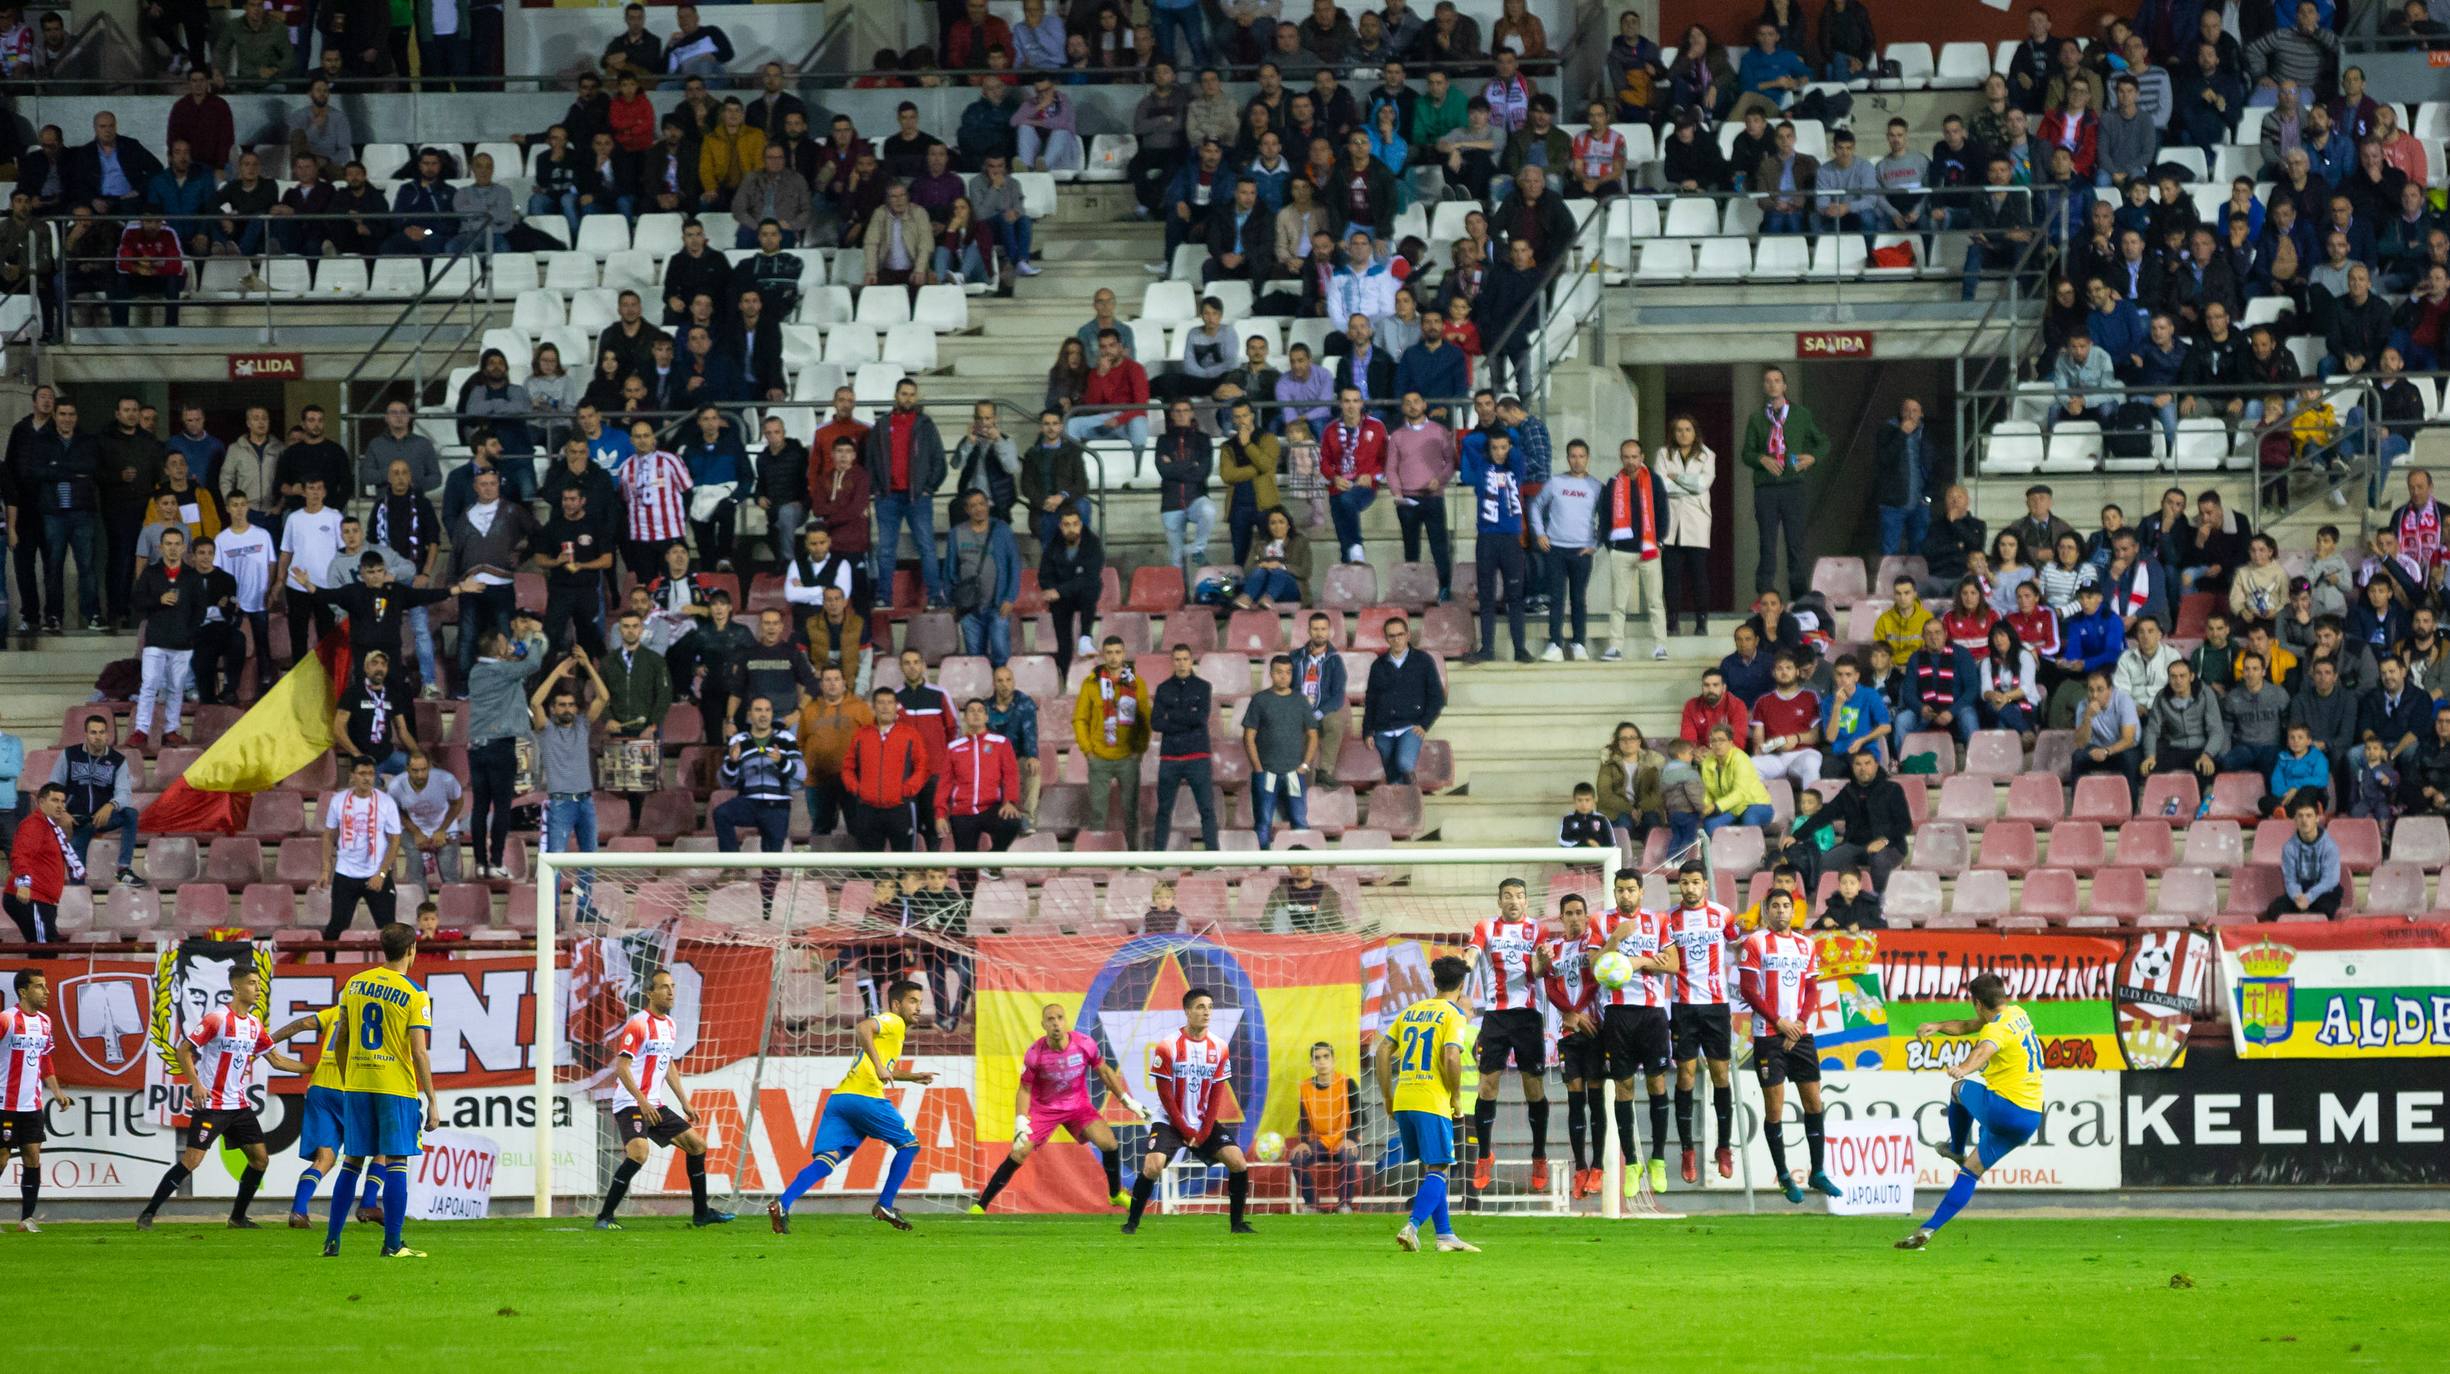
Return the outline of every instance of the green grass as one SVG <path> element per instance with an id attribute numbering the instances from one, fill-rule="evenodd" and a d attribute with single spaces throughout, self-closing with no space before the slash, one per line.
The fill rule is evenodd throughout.
<path id="1" fill-rule="evenodd" d="M 412 1226 L 430 1260 L 382 1262 L 372 1228 L 352 1226 L 342 1259 L 321 1260 L 317 1235 L 269 1228 L 252 1234 L 170 1222 L 145 1235 L 121 1225 L 56 1224 L 39 1236 L 0 1235 L 0 1273 L 12 1273 L 11 1364 L 25 1369 L 522 1370 L 529 1374 L 622 1374 L 679 1369 L 957 1369 L 1432 1370 L 1940 1366 L 2050 1374 L 2076 1369 L 2438 1368 L 2450 1331 L 2440 1286 L 2450 1267 L 2450 1226 L 2253 1220 L 2021 1219 L 1982 1215 L 1979 1200 L 1930 1252 L 1893 1252 L 1905 1221 L 1797 1215 L 1643 1223 L 1461 1218 L 1458 1229 L 1487 1248 L 1478 1256 L 1398 1253 L 1389 1217 L 1257 1217 L 1258 1236 L 1229 1240 L 1219 1217 L 1154 1218 L 1128 1240 L 1110 1219 L 917 1215 L 910 1235 L 849 1215 L 801 1215 L 788 1238 L 770 1235 L 761 1216 L 694 1233 L 672 1218 L 633 1218 L 626 1232 L 602 1235 L 571 1221 Z"/>

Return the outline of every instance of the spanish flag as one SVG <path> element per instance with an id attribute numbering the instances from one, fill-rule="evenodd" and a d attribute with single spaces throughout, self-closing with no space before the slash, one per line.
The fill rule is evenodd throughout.
<path id="1" fill-rule="evenodd" d="M 146 810 L 146 830 L 164 834 L 235 834 L 246 825 L 252 795 L 275 788 L 333 748 L 331 728 L 337 684 L 347 680 L 350 655 L 343 635 L 324 636 L 313 655 L 299 661 Z"/>

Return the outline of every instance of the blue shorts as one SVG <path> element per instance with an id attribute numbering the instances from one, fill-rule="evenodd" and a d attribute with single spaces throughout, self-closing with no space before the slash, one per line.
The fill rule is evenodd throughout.
<path id="1" fill-rule="evenodd" d="M 2042 1113 L 2010 1102 L 1979 1083 L 1967 1080 L 1956 1085 L 1957 1101 L 1982 1128 L 1975 1154 L 1977 1172 L 1994 1166 L 2011 1151 L 2030 1140 L 2042 1125 Z"/>
<path id="2" fill-rule="evenodd" d="M 346 1093 L 338 1088 L 310 1086 L 303 1101 L 299 1142 L 299 1158 L 310 1159 L 320 1150 L 340 1151 L 344 1143 L 344 1121 Z"/>
<path id="3" fill-rule="evenodd" d="M 1398 1110 L 1393 1113 L 1398 1129 L 1402 1157 L 1425 1166 L 1446 1166 L 1452 1164 L 1454 1156 L 1453 1126 L 1449 1118 L 1435 1113 L 1413 1110 Z"/>
<path id="4" fill-rule="evenodd" d="M 419 1153 L 423 1106 L 422 1099 L 375 1093 L 344 1092 L 345 1155 L 350 1158 L 403 1157 Z"/>
<path id="5" fill-rule="evenodd" d="M 915 1135 L 892 1104 L 880 1098 L 847 1095 L 837 1092 L 829 1097 L 812 1141 L 812 1155 L 838 1165 L 849 1158 L 865 1140 L 876 1139 L 897 1150 L 917 1144 Z"/>

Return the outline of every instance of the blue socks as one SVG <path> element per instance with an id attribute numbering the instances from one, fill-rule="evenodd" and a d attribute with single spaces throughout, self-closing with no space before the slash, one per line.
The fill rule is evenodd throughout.
<path id="1" fill-rule="evenodd" d="M 815 1159 L 801 1169 L 784 1191 L 779 1200 L 783 1210 L 788 1213 L 800 1197 L 823 1181 L 833 1171 L 834 1161 L 820 1157 Z"/>
<path id="2" fill-rule="evenodd" d="M 327 1244 L 338 1244 L 349 1218 L 352 1205 L 356 1198 L 360 1172 L 360 1167 L 344 1163 L 337 1176 L 329 1212 L 327 1228 Z"/>
<path id="3" fill-rule="evenodd" d="M 1973 1120 L 1971 1112 L 1952 1096 L 1947 1108 L 1947 1116 L 1949 1132 L 1949 1146 L 1952 1153 L 1963 1154 L 1970 1136 Z"/>
<path id="4" fill-rule="evenodd" d="M 1444 1173 L 1424 1173 L 1414 1198 L 1410 1215 L 1410 1224 L 1417 1228 L 1434 1220 L 1437 1234 L 1446 1234 L 1449 1228 L 1446 1218 L 1446 1204 L 1448 1193 L 1448 1182 Z"/>
<path id="5" fill-rule="evenodd" d="M 357 1205 L 363 1208 L 372 1208 L 382 1206 L 385 1200 L 385 1186 L 382 1176 L 382 1168 L 378 1163 L 375 1168 L 367 1173 L 364 1180 L 363 1191 Z"/>
<path id="6" fill-rule="evenodd" d="M 1959 1172 L 1923 1229 L 1936 1232 L 1966 1206 L 1975 1192 L 1978 1180 L 1973 1173 Z"/>
<path id="7" fill-rule="evenodd" d="M 385 1233 L 385 1249 L 400 1249 L 409 1198 L 409 1171 L 405 1162 L 382 1165 L 381 1194 Z"/>
<path id="8" fill-rule="evenodd" d="M 889 1210 L 894 1207 L 899 1193 L 915 1163 L 918 1147 L 915 1143 L 903 1147 L 896 1151 L 890 1164 L 884 1186 L 879 1198 L 879 1205 Z"/>
<path id="9" fill-rule="evenodd" d="M 294 1193 L 292 1212 L 297 1215 L 308 1215 L 312 1201 L 324 1175 L 322 1170 L 309 1165 L 304 1171 Z"/>

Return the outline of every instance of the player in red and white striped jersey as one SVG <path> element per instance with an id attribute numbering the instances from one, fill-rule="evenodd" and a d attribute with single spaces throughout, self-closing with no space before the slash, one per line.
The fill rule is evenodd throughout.
<path id="1" fill-rule="evenodd" d="M 180 1158 L 165 1174 L 136 1222 L 139 1229 L 150 1229 L 158 1210 L 202 1161 L 217 1136 L 240 1148 L 248 1164 L 241 1174 L 228 1225 L 233 1229 L 258 1229 L 246 1213 L 268 1165 L 266 1138 L 251 1099 L 254 1060 L 259 1057 L 288 1073 L 305 1073 L 307 1066 L 278 1049 L 255 1009 L 259 1006 L 263 979 L 251 965 L 231 975 L 228 1004 L 213 1009 L 175 1046 L 180 1076 L 190 1087 L 189 1121 Z"/>
<path id="2" fill-rule="evenodd" d="M 627 509 L 626 538 L 634 544 L 660 548 L 683 540 L 687 535 L 688 494 L 693 482 L 686 464 L 675 454 L 658 447 L 654 425 L 641 420 L 630 428 L 634 455 L 620 470 L 620 491 Z"/>
<path id="3" fill-rule="evenodd" d="M 624 1161 L 617 1166 L 594 1224 L 597 1230 L 623 1230 L 613 1216 L 654 1147 L 677 1147 L 682 1151 L 693 1200 L 692 1226 L 721 1224 L 733 1220 L 733 1215 L 710 1208 L 705 1163 L 707 1142 L 684 1105 L 689 1098 L 678 1067 L 681 1055 L 677 1024 L 672 1015 L 676 1002 L 676 981 L 669 971 L 659 970 L 648 977 L 645 1009 L 631 1016 L 617 1041 L 611 1111 L 624 1143 Z"/>
<path id="4" fill-rule="evenodd" d="M 1557 1051 L 1567 1095 L 1569 1136 L 1574 1159 L 1571 1197 L 1578 1200 L 1599 1187 L 1598 1154 L 1586 1148 L 1591 1128 L 1595 1123 L 1604 1149 L 1604 1059 L 1598 1034 L 1596 983 L 1589 974 L 1584 936 L 1590 921 L 1587 902 L 1580 894 L 1568 894 L 1560 900 L 1555 934 L 1545 941 L 1541 950 L 1549 966 L 1544 982 L 1548 1001 L 1559 1013 L 1561 1028 Z"/>
<path id="5" fill-rule="evenodd" d="M 1644 1166 L 1635 1149 L 1632 1112 L 1636 1076 L 1647 1077 L 1649 1128 L 1648 1167 L 1652 1192 L 1664 1192 L 1667 1183 L 1664 1156 L 1667 1115 L 1667 1076 L 1673 1059 L 1669 1016 L 1670 988 L 1679 967 L 1679 951 L 1668 938 L 1665 916 L 1641 909 L 1643 882 L 1641 874 L 1628 870 L 1618 872 L 1614 885 L 1615 908 L 1592 917 L 1583 937 L 1587 959 L 1611 952 L 1622 954 L 1633 963 L 1634 977 L 1622 988 L 1596 986 L 1601 1042 L 1609 1076 L 1617 1083 L 1614 1123 L 1629 1172 L 1624 1177 L 1628 1196 L 1639 1190 L 1633 1171 Z M 1605 1135 L 1595 1135 L 1594 1158 L 1604 1158 Z"/>
<path id="6" fill-rule="evenodd" d="M 1215 1000 L 1210 990 L 1194 987 L 1183 998 L 1184 1030 L 1152 1046 L 1150 1072 L 1158 1096 L 1160 1116 L 1134 1186 L 1124 1234 L 1134 1234 L 1162 1173 L 1177 1153 L 1187 1149 L 1209 1164 L 1222 1164 L 1228 1169 L 1229 1229 L 1233 1235 L 1253 1232 L 1245 1218 L 1249 1187 L 1246 1161 L 1230 1129 L 1216 1119 L 1220 1096 L 1233 1071 L 1227 1044 L 1208 1033 Z"/>
<path id="7" fill-rule="evenodd" d="M 40 1228 L 35 1219 L 41 1184 L 41 1153 L 46 1134 L 43 1095 L 46 1088 L 59 1106 L 73 1105 L 73 1098 L 61 1088 L 54 1063 L 55 1040 L 47 1010 L 49 993 L 45 975 L 32 968 L 16 972 L 13 981 L 16 1006 L 0 1012 L 0 1171 L 14 1155 L 21 1161 L 20 1181 L 21 1203 L 19 1230 L 36 1233 Z"/>
<path id="8" fill-rule="evenodd" d="M 1546 931 L 1528 911 L 1527 889 L 1520 878 L 1507 878 L 1497 891 L 1499 915 L 1476 924 L 1469 942 L 1482 991 L 1476 1001 L 1484 1010 L 1476 1053 L 1480 1082 L 1474 1118 L 1478 1156 L 1472 1180 L 1476 1192 L 1491 1186 L 1494 1153 L 1493 1136 L 1501 1074 L 1511 1060 L 1522 1085 L 1532 1140 L 1531 1190 L 1544 1191 L 1550 1182 L 1545 1150 L 1549 1107 L 1545 1098 L 1546 1044 L 1541 981 L 1548 971 L 1548 957 L 1543 948 Z"/>
<path id="9" fill-rule="evenodd" d="M 1802 1203 L 1805 1194 L 1788 1172 L 1784 1154 L 1783 1115 L 1784 1084 L 1792 1078 L 1801 1094 L 1812 1187 L 1831 1197 L 1841 1193 L 1824 1171 L 1823 1107 L 1820 1090 L 1821 1070 L 1810 1026 L 1819 1009 L 1819 988 L 1813 939 L 1794 930 L 1795 906 L 1792 894 L 1774 890 L 1763 899 L 1761 929 L 1747 936 L 1741 945 L 1740 982 L 1742 997 L 1754 1015 L 1755 1069 L 1763 1090 L 1766 1140 L 1782 1191 L 1791 1203 Z"/>
<path id="10" fill-rule="evenodd" d="M 1677 1073 L 1675 1105 L 1684 1182 L 1699 1183 L 1692 1124 L 1697 1060 L 1708 1060 L 1717 1133 L 1716 1165 L 1721 1178 L 1733 1178 L 1731 1055 L 1732 1038 L 1728 975 L 1733 947 L 1741 941 L 1742 929 L 1728 908 L 1709 900 L 1708 870 L 1699 861 L 1688 861 L 1678 869 L 1678 904 L 1666 914 L 1667 935 L 1681 953 L 1671 1020 Z"/>

